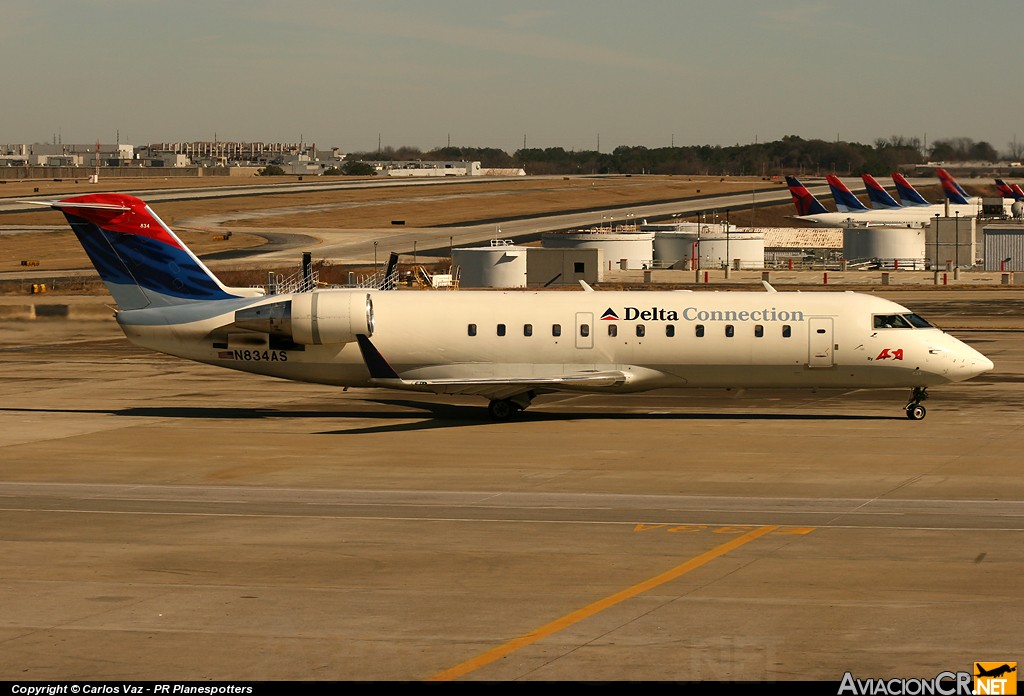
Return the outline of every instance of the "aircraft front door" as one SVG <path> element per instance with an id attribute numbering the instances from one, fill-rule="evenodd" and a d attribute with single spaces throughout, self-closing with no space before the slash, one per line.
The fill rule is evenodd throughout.
<path id="1" fill-rule="evenodd" d="M 578 312 L 576 315 L 576 333 L 575 344 L 577 348 L 589 349 L 593 347 L 593 332 L 594 330 L 593 313 L 583 312 Z"/>
<path id="2" fill-rule="evenodd" d="M 833 319 L 829 317 L 810 317 L 808 322 L 809 334 L 809 367 L 830 367 L 834 366 Z"/>

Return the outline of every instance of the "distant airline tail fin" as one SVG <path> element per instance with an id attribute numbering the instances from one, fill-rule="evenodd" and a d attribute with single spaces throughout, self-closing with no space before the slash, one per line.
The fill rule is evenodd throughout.
<path id="1" fill-rule="evenodd" d="M 787 176 L 786 180 L 798 214 L 800 216 L 820 214 L 830 212 L 806 188 L 796 177 L 791 176 Z"/>
<path id="2" fill-rule="evenodd" d="M 995 184 L 1002 198 L 1015 198 L 1015 194 L 1010 185 L 1006 184 L 1004 180 L 1000 179 L 995 179 Z"/>
<path id="3" fill-rule="evenodd" d="M 864 212 L 869 210 L 866 206 L 861 203 L 839 178 L 834 175 L 829 175 L 825 178 L 829 185 L 838 210 L 841 212 Z"/>
<path id="4" fill-rule="evenodd" d="M 1019 184 L 1012 184 L 1011 187 L 1015 200 L 1024 201 L 1024 191 Z"/>
<path id="5" fill-rule="evenodd" d="M 898 209 L 904 207 L 890 195 L 877 181 L 874 177 L 869 174 L 863 174 L 862 179 L 866 187 L 870 199 L 875 209 Z"/>
<path id="6" fill-rule="evenodd" d="M 106 193 L 83 195 L 49 203 L 63 213 L 119 308 L 125 310 L 176 305 L 195 301 L 229 299 L 249 295 L 259 295 L 260 291 L 225 287 L 142 200 L 126 194 Z"/>
<path id="7" fill-rule="evenodd" d="M 932 205 L 910 184 L 900 172 L 895 172 L 891 175 L 897 190 L 899 197 L 904 206 L 928 206 Z"/>
<path id="8" fill-rule="evenodd" d="M 937 168 L 936 173 L 940 180 L 945 194 L 951 204 L 966 205 L 970 204 L 969 196 L 966 192 L 946 170 L 942 168 Z"/>

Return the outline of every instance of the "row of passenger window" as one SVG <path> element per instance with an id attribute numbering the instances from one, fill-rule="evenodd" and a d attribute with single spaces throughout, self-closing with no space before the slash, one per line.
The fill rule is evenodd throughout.
<path id="1" fill-rule="evenodd" d="M 753 326 L 753 335 L 759 339 L 765 336 L 765 325 L 758 324 Z M 703 338 L 706 334 L 705 325 L 697 323 L 694 327 L 694 336 Z M 609 337 L 617 337 L 619 325 L 613 323 L 607 325 L 607 332 Z M 635 333 L 637 337 L 646 337 L 646 324 L 635 324 Z M 730 338 L 736 335 L 735 326 L 727 323 L 724 327 L 724 335 Z M 590 336 L 591 328 L 589 324 L 579 324 L 580 336 L 585 337 Z M 556 337 L 562 336 L 562 328 L 560 324 L 551 324 L 551 336 Z M 670 337 L 676 336 L 676 326 L 672 324 L 665 324 L 665 336 Z M 781 325 L 781 334 L 782 338 L 790 338 L 792 334 L 792 327 L 788 325 Z M 467 334 L 474 337 L 478 334 L 477 324 L 471 323 L 467 325 Z M 503 324 L 497 324 L 496 332 L 498 336 L 507 336 L 507 326 Z M 534 331 L 532 324 L 523 324 L 523 336 L 532 336 Z"/>

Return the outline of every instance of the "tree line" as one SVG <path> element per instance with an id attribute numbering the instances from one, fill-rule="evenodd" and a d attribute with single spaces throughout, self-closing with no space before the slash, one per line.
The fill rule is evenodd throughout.
<path id="1" fill-rule="evenodd" d="M 837 173 L 887 175 L 901 168 L 932 161 L 955 162 L 980 161 L 999 161 L 999 154 L 990 143 L 960 137 L 934 141 L 925 148 L 919 139 L 900 136 L 878 139 L 871 145 L 840 141 L 806 140 L 798 136 L 788 135 L 777 141 L 733 146 L 686 146 L 654 148 L 639 146 L 621 146 L 608 153 L 591 150 L 566 150 L 560 147 L 519 149 L 511 154 L 496 148 L 446 146 L 424 152 L 414 147 L 386 147 L 377 151 L 348 153 L 347 162 L 374 161 L 480 161 L 483 168 L 522 168 L 531 174 L 630 174 L 764 176 L 786 173 L 801 174 Z M 1014 142 L 1009 145 L 1009 157 L 1017 161 L 1024 152 L 1024 147 Z"/>

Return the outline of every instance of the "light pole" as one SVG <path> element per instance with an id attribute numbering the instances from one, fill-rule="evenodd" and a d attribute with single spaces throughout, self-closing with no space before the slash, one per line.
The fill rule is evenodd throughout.
<path id="1" fill-rule="evenodd" d="M 955 224 L 956 222 L 956 233 L 955 231 L 956 247 L 955 254 L 956 264 L 955 268 L 959 270 L 959 220 L 960 212 L 957 210 Z"/>
<path id="2" fill-rule="evenodd" d="M 374 248 L 374 268 L 376 273 L 378 269 L 378 265 L 377 252 L 378 242 L 374 240 L 373 244 Z"/>

